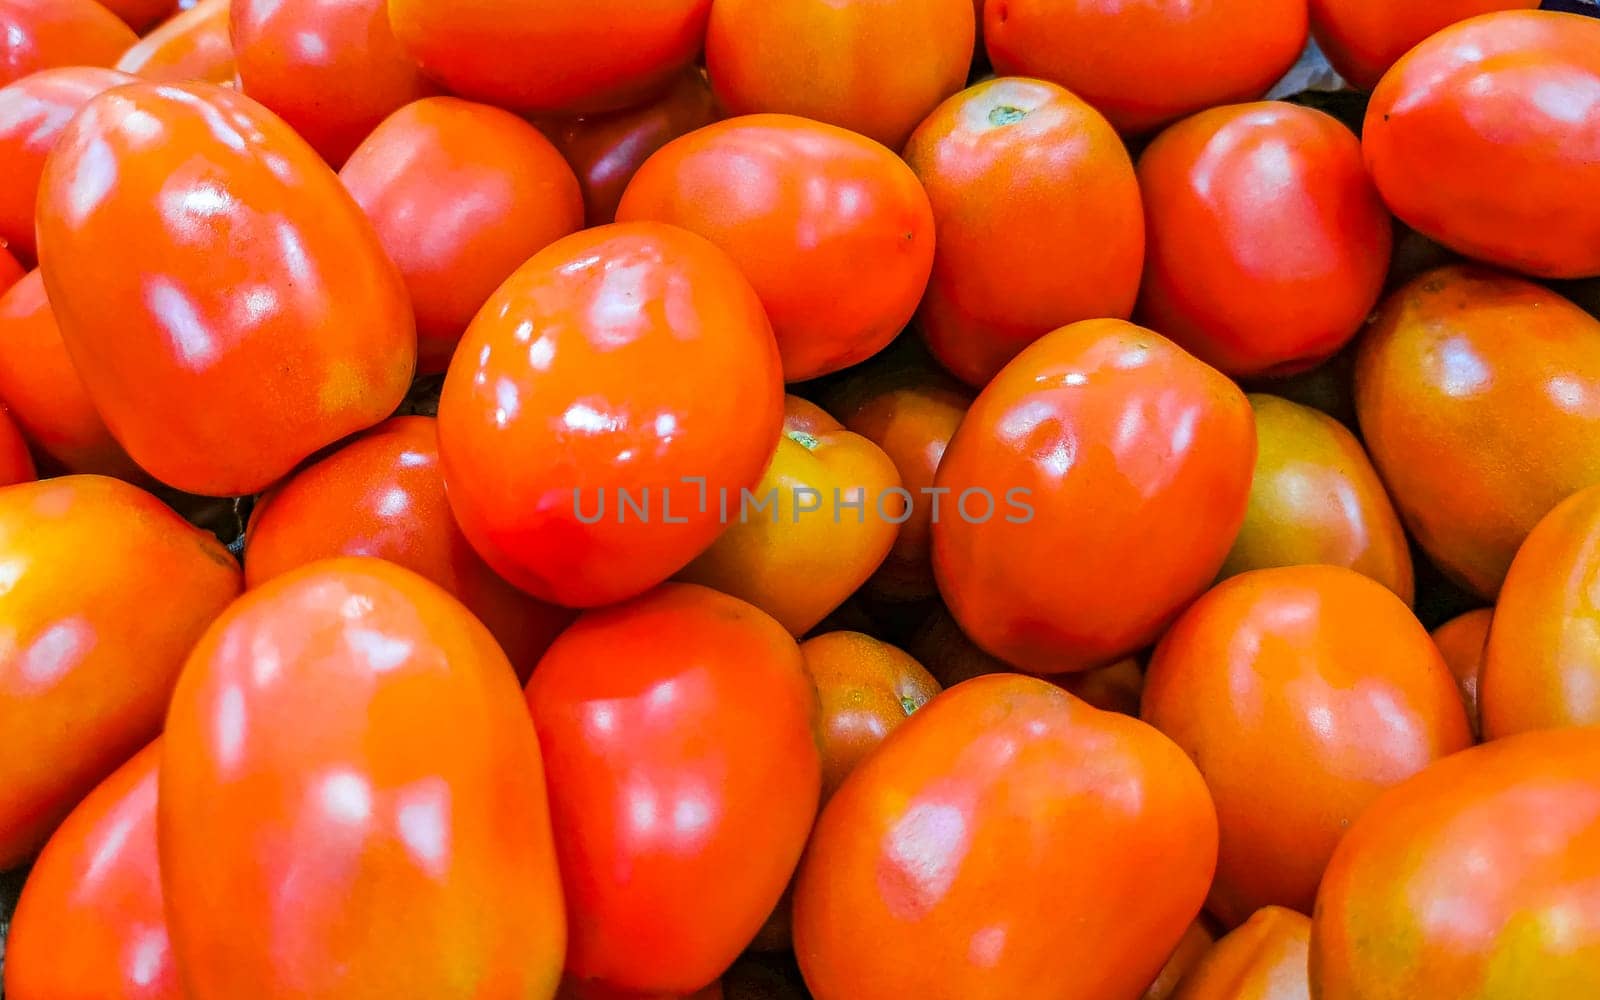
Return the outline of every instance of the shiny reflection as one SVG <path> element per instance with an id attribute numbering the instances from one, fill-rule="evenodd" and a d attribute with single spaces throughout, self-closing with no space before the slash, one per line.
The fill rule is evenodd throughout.
<path id="1" fill-rule="evenodd" d="M 939 903 L 955 882 L 969 845 L 969 834 L 965 816 L 959 808 L 945 803 L 922 802 L 911 807 L 886 833 L 885 856 L 897 875 L 894 886 L 900 891 L 885 894 L 885 901 L 897 916 L 908 918 L 919 916 Z"/>
<path id="2" fill-rule="evenodd" d="M 563 414 L 562 423 L 567 429 L 586 434 L 613 433 L 622 429 L 625 423 L 614 415 L 602 412 L 586 403 L 575 403 Z"/>
<path id="3" fill-rule="evenodd" d="M 225 773 L 231 771 L 240 764 L 247 733 L 247 710 L 243 692 L 237 686 L 231 685 L 222 691 L 218 699 L 217 709 L 212 718 L 212 740 L 221 770 Z"/>
<path id="4" fill-rule="evenodd" d="M 450 850 L 450 788 L 443 779 L 427 778 L 403 789 L 398 794 L 396 822 L 400 838 L 412 858 L 433 877 L 442 878 L 448 873 Z"/>
<path id="5" fill-rule="evenodd" d="M 387 519 L 397 518 L 406 513 L 410 505 L 410 498 L 408 493 L 400 487 L 391 487 L 383 491 L 376 506 L 376 512 L 378 516 Z"/>
<path id="6" fill-rule="evenodd" d="M 117 184 L 116 156 L 103 138 L 96 137 L 90 140 L 83 152 L 76 160 L 67 183 L 66 214 L 70 225 L 81 228 L 101 206 Z"/>
<path id="7" fill-rule="evenodd" d="M 201 370 L 216 360 L 217 347 L 198 310 L 182 289 L 165 277 L 150 277 L 146 283 L 146 304 L 174 347 L 177 359 L 190 370 Z"/>
<path id="8" fill-rule="evenodd" d="M 407 639 L 389 635 L 374 629 L 352 628 L 344 632 L 345 641 L 350 650 L 364 661 L 374 673 L 386 673 L 406 663 L 414 653 L 414 643 Z"/>
<path id="9" fill-rule="evenodd" d="M 41 632 L 21 654 L 19 667 L 22 678 L 29 683 L 41 686 L 50 684 L 65 674 L 94 647 L 96 639 L 93 627 L 82 617 L 73 617 L 57 623 Z"/>
<path id="10" fill-rule="evenodd" d="M 1439 347 L 1439 359 L 1441 370 L 1439 383 L 1441 391 L 1453 398 L 1460 398 L 1474 395 L 1488 388 L 1491 381 L 1491 374 L 1485 362 L 1479 357 L 1470 341 L 1460 336 L 1446 341 Z"/>
<path id="11" fill-rule="evenodd" d="M 318 797 L 322 813 L 330 819 L 350 825 L 364 824 L 371 817 L 372 803 L 372 791 L 366 779 L 353 771 L 338 771 L 326 775 L 320 784 Z"/>
<path id="12" fill-rule="evenodd" d="M 144 987 L 152 985 L 168 965 L 169 939 L 166 928 L 162 926 L 142 930 L 130 947 L 124 968 L 128 979 L 134 985 Z"/>

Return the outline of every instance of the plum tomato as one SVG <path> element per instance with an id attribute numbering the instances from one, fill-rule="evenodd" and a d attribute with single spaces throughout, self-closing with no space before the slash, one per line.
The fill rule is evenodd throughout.
<path id="1" fill-rule="evenodd" d="M 128 25 L 104 6 L 92 0 L 0 0 L 0 85 L 6 85 L 40 70 L 70 66 L 110 67 L 126 49 L 138 42 L 138 37 Z"/>
<path id="2" fill-rule="evenodd" d="M 1417 44 L 1450 25 L 1478 15 L 1502 10 L 1538 8 L 1541 0 L 1408 0 L 1402 4 L 1389 0 L 1309 0 L 1312 32 L 1331 65 L 1344 79 L 1360 90 L 1371 91 L 1388 69 Z"/>
<path id="3" fill-rule="evenodd" d="M 0 404 L 0 487 L 33 481 L 39 477 L 26 441 L 9 411 Z"/>
<path id="4" fill-rule="evenodd" d="M 192 7 L 183 11 L 150 32 L 124 53 L 115 65 L 116 69 L 149 80 L 164 82 L 204 81 L 219 84 L 233 83 L 237 77 L 237 68 L 230 35 L 231 0 L 201 0 Z"/>
<path id="5" fill-rule="evenodd" d="M 1203 917 L 1191 924 L 1163 967 L 1161 972 L 1145 991 L 1140 1000 L 1171 1000 L 1182 981 L 1208 953 L 1216 942 L 1216 938 Z"/>
<path id="6" fill-rule="evenodd" d="M 1480 681 L 1494 610 L 1489 607 L 1468 612 L 1452 619 L 1432 631 L 1432 638 L 1457 681 L 1475 738 L 1481 735 Z"/>
<path id="7" fill-rule="evenodd" d="M 99 0 L 100 4 L 116 15 L 137 32 L 143 32 L 178 9 L 178 0 Z"/>
<path id="8" fill-rule="evenodd" d="M 1262 908 L 1236 929 L 1219 941 L 1182 980 L 1171 1000 L 1311 1000 L 1308 973 L 1311 921 L 1305 914 L 1274 906 Z"/>

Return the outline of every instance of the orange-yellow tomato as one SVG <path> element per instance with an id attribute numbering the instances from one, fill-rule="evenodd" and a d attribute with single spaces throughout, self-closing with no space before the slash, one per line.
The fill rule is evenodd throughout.
<path id="1" fill-rule="evenodd" d="M 1311 1000 L 1308 965 L 1312 921 L 1304 914 L 1278 907 L 1264 907 L 1220 941 L 1190 970 L 1172 996 L 1172 1000 Z"/>
<path id="2" fill-rule="evenodd" d="M 0 86 L 42 70 L 68 66 L 110 67 L 138 38 L 131 28 L 103 5 L 92 0 L 0 0 Z"/>
<path id="3" fill-rule="evenodd" d="M 37 479 L 37 472 L 26 441 L 8 411 L 0 405 L 0 487 L 31 481 Z"/>
<path id="4" fill-rule="evenodd" d="M 154 81 L 175 82 L 198 80 L 221 84 L 234 82 L 237 70 L 229 29 L 231 0 L 201 0 L 196 5 L 181 12 L 146 35 L 123 54 L 116 64 L 118 70 Z"/>
<path id="5" fill-rule="evenodd" d="M 1387 70 L 1416 45 L 1455 22 L 1494 11 L 1538 8 L 1541 0 L 1410 0 L 1401 4 L 1388 0 L 1310 0 L 1311 29 L 1321 49 L 1341 76 L 1360 90 L 1372 90 Z"/>
<path id="6" fill-rule="evenodd" d="M 1491 607 L 1462 614 L 1437 628 L 1431 633 L 1435 643 L 1455 677 L 1475 736 L 1481 735 L 1480 680 L 1494 611 Z"/>
<path id="7" fill-rule="evenodd" d="M 1183 980 L 1201 961 L 1217 941 L 1203 918 L 1192 923 L 1160 972 L 1139 1000 L 1170 1000 Z"/>
<path id="8" fill-rule="evenodd" d="M 0 627 L 8 638 L 0 657 L 0 748 L 0 871 L 27 859 L 85 794 L 160 732 L 167 701 L 185 655 L 206 626 L 239 593 L 240 577 L 236 563 L 215 538 L 188 524 L 154 497 L 121 481 L 98 477 L 72 476 L 0 489 L 0 560 L 7 584 L 0 596 Z"/>
<path id="9" fill-rule="evenodd" d="M 415 332 L 404 285 L 364 216 L 334 175 L 287 125 L 247 97 L 214 85 L 134 83 L 99 95 L 72 119 L 47 164 L 41 187 L 38 226 L 41 271 L 65 343 L 105 424 L 137 463 L 164 483 L 192 493 L 220 496 L 257 492 L 280 478 L 308 455 L 391 414 L 404 396 L 415 369 Z"/>

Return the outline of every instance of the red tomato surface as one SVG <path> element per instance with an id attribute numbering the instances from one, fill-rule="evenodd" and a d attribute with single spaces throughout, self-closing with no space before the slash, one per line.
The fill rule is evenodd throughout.
<path id="1" fill-rule="evenodd" d="M 178 0 L 99 0 L 100 4 L 115 14 L 137 32 L 142 32 L 175 12 L 178 7 Z"/>
<path id="2" fill-rule="evenodd" d="M 444 372 L 466 326 L 503 281 L 541 248 L 583 227 L 583 202 L 577 180 L 556 149 L 536 128 L 506 111 L 453 98 L 437 96 L 409 104 L 384 120 L 359 146 L 339 175 L 372 222 L 386 250 L 405 278 L 417 322 L 420 372 Z"/>
<path id="3" fill-rule="evenodd" d="M 123 54 L 116 64 L 117 69 L 146 79 L 169 82 L 201 80 L 219 84 L 235 81 L 237 69 L 230 34 L 231 0 L 202 0 L 151 31 Z"/>
<path id="4" fill-rule="evenodd" d="M 0 487 L 32 481 L 38 478 L 36 469 L 26 441 L 8 410 L 0 405 Z"/>
<path id="5" fill-rule="evenodd" d="M 795 944 L 801 969 L 816 1000 L 962 1000 L 983 995 L 1028 1000 L 1125 1000 L 1152 981 L 1199 910 L 1215 861 L 1215 815 L 1197 771 L 1174 745 L 1137 720 L 1097 710 L 1038 679 L 1005 674 L 970 681 L 941 694 L 902 725 L 854 771 L 821 813 L 795 888 Z"/>
<path id="6" fill-rule="evenodd" d="M 4 293 L 21 281 L 27 272 L 8 247 L 0 240 L 0 294 Z"/>
<path id="7" fill-rule="evenodd" d="M 733 962 L 777 903 L 801 854 L 817 808 L 821 774 L 816 735 L 817 697 L 794 641 L 775 620 L 744 602 L 695 585 L 669 584 L 631 602 L 587 613 L 554 643 L 527 686 L 527 698 L 548 769 L 551 810 L 572 932 L 565 966 L 570 976 L 622 990 L 690 994 L 716 978 Z"/>
<path id="8" fill-rule="evenodd" d="M 238 565 L 214 537 L 188 524 L 154 497 L 121 481 L 98 477 L 72 476 L 0 489 L 0 561 L 7 584 L 0 596 L 0 628 L 7 637 L 0 659 L 0 728 L 5 748 L 0 764 L 0 870 L 9 869 L 32 854 L 85 794 L 160 732 L 167 700 L 184 658 L 198 636 L 240 590 Z"/>
<path id="9" fill-rule="evenodd" d="M 636 222 L 594 229 L 563 239 L 533 257 L 498 290 L 469 328 L 445 382 L 439 410 L 439 433 L 449 500 L 462 528 L 486 561 L 510 581 L 542 600 L 574 607 L 599 606 L 638 595 L 680 570 L 712 543 L 725 527 L 717 509 L 725 496 L 737 510 L 741 489 L 755 488 L 776 447 L 783 420 L 783 385 L 778 351 L 760 301 L 730 258 L 704 239 L 672 226 Z"/>
<path id="10" fill-rule="evenodd" d="M 254 589 L 234 604 L 195 646 L 172 699 L 159 782 L 158 825 L 161 873 L 173 946 L 192 1000 L 260 1000 L 290 997 L 552 997 L 559 980 L 566 930 L 539 749 L 509 664 L 487 630 L 445 592 L 411 572 L 376 559 L 338 559 L 309 565 Z"/>
<path id="11" fill-rule="evenodd" d="M 1600 188 L 1600 73 L 1600 20 L 1575 14 L 1546 11 L 1505 11 L 1477 17 L 1437 32 L 1398 61 L 1373 92 L 1363 134 L 1366 161 L 1376 185 L 1395 215 L 1423 234 L 1463 254 L 1544 278 L 1571 278 L 1600 275 L 1600 200 L 1574 195 Z"/>
<path id="12" fill-rule="evenodd" d="M 933 529 L 935 571 L 949 608 L 966 633 L 986 651 L 1029 672 L 1055 674 L 1109 665 L 1148 645 L 1215 578 L 1244 519 L 1256 455 L 1255 430 L 1247 398 L 1232 382 L 1158 335 L 1117 319 L 1082 322 L 1047 335 L 1017 357 L 978 397 L 943 457 L 936 484 L 949 492 Z M 991 499 L 995 513 L 983 521 Z"/>
<path id="13" fill-rule="evenodd" d="M 1410 0 L 1401 4 L 1388 0 L 1310 0 L 1311 29 L 1328 60 L 1344 79 L 1360 89 L 1371 91 L 1387 70 L 1416 45 L 1449 25 L 1471 17 L 1500 10 L 1538 8 L 1540 0 Z"/>
<path id="14" fill-rule="evenodd" d="M 1215 945 L 1184 978 L 1171 1000 L 1310 1000 L 1308 963 L 1311 922 L 1304 914 L 1277 907 L 1265 907 Z"/>
<path id="15" fill-rule="evenodd" d="M 104 67 L 111 66 L 124 51 L 138 40 L 137 35 L 119 18 L 104 6 L 92 0 L 0 0 L 0 86 L 41 70 L 74 65 Z"/>
<path id="16" fill-rule="evenodd" d="M 1452 619 L 1434 630 L 1431 636 L 1456 680 L 1475 736 L 1482 734 L 1479 691 L 1481 675 L 1494 609 L 1486 608 L 1469 612 Z"/>
<path id="17" fill-rule="evenodd" d="M 136 462 L 164 483 L 192 493 L 221 496 L 255 492 L 273 483 L 311 453 L 392 414 L 409 386 L 415 365 L 415 333 L 403 283 L 363 215 L 333 174 L 285 124 L 246 96 L 210 84 L 163 85 L 137 83 L 100 95 L 71 121 L 47 165 L 40 193 L 39 234 L 41 270 L 64 340 L 105 423 Z"/>

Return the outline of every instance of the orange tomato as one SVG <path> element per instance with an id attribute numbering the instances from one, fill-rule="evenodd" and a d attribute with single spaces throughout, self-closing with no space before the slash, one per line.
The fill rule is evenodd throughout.
<path id="1" fill-rule="evenodd" d="M 161 24 L 123 54 L 116 64 L 116 69 L 150 80 L 169 82 L 199 80 L 225 85 L 236 80 L 237 68 L 230 35 L 231 0 L 201 0 L 196 4 Z"/>
<path id="2" fill-rule="evenodd" d="M 404 397 L 415 367 L 415 333 L 404 285 L 367 221 L 333 174 L 285 124 L 246 96 L 214 85 L 136 83 L 101 94 L 73 118 L 48 162 L 41 186 L 38 226 L 41 270 L 64 341 L 105 423 L 135 461 L 164 483 L 192 493 L 220 496 L 257 492 L 276 481 L 312 452 L 388 417 Z"/>
<path id="3" fill-rule="evenodd" d="M 386 250 L 404 276 L 417 321 L 420 372 L 444 372 L 466 327 L 502 282 L 541 248 L 583 227 L 583 203 L 576 177 L 550 142 L 533 126 L 506 111 L 453 98 L 437 96 L 409 104 L 384 120 L 351 155 L 339 176 L 371 220 Z"/>
<path id="4" fill-rule="evenodd" d="M 124 22 L 104 6 L 92 0 L 0 0 L 0 85 L 5 85 L 42 70 L 68 66 L 110 67 L 139 38 Z"/>
<path id="5" fill-rule="evenodd" d="M 542 600 L 574 607 L 599 606 L 636 596 L 682 569 L 722 533 L 721 503 L 736 511 L 742 490 L 754 488 L 773 455 L 783 422 L 783 386 L 778 350 L 758 297 L 727 255 L 699 236 L 667 225 L 635 222 L 590 230 L 558 241 L 528 261 L 491 298 L 467 332 L 445 382 L 439 409 L 439 434 L 449 500 L 462 528 L 485 559 L 508 580 Z"/>
<path id="6" fill-rule="evenodd" d="M 1145 205 L 1147 257 L 1139 307 L 1140 322 L 1167 335 L 1204 360 L 1235 376 L 1290 373 L 1310 368 L 1334 354 L 1359 331 L 1383 289 L 1392 250 L 1392 221 L 1365 172 L 1359 140 L 1337 119 L 1314 109 L 1273 101 L 1211 109 L 1171 126 L 1148 146 L 1138 162 L 1138 174 Z"/>
<path id="7" fill-rule="evenodd" d="M 184 657 L 200 633 L 240 590 L 239 567 L 215 538 L 188 524 L 154 497 L 126 483 L 101 477 L 72 476 L 0 489 L 0 559 L 8 583 L 0 597 L 0 620 L 7 638 L 0 660 L 0 728 L 6 750 L 0 757 L 0 869 L 8 869 L 30 856 L 86 793 L 159 733 L 168 698 Z"/>
<path id="8" fill-rule="evenodd" d="M 1264 907 L 1216 944 L 1181 982 L 1171 1000 L 1311 1000 L 1308 972 L 1311 922 L 1304 914 L 1278 907 Z"/>
<path id="9" fill-rule="evenodd" d="M 926 288 L 934 256 L 934 219 L 927 195 L 906 163 L 883 147 L 843 129 L 787 115 L 753 115 L 714 123 L 669 143 L 643 164 L 623 195 L 616 217 L 621 221 L 650 220 L 677 225 L 704 236 L 730 254 L 759 294 L 778 340 L 786 381 L 799 382 L 853 366 L 884 349 L 910 321 Z"/>
<path id="10" fill-rule="evenodd" d="M 1479 690 L 1482 667 L 1494 612 L 1492 607 L 1469 612 L 1452 619 L 1434 630 L 1432 636 L 1436 645 L 1456 679 L 1475 736 L 1481 735 L 1481 719 Z"/>
<path id="11" fill-rule="evenodd" d="M 1303 50 L 1309 29 L 1306 0 L 1033 0 L 996 0 L 986 5 L 984 31 L 988 53 L 998 74 L 1044 78 L 1062 85 L 1100 110 L 1122 133 L 1143 133 L 1205 108 L 1258 98 L 1287 72 Z"/>
<path id="12" fill-rule="evenodd" d="M 178 6 L 178 0 L 98 0 L 102 5 L 120 18 L 136 31 L 143 31 L 174 12 Z"/>
<path id="13" fill-rule="evenodd" d="M 4 293 L 21 281 L 25 275 L 26 271 L 13 253 L 0 241 L 0 294 Z"/>
<path id="14" fill-rule="evenodd" d="M 1133 996 L 1154 978 L 1200 907 L 1215 861 L 1216 818 L 1199 775 L 1177 747 L 1137 720 L 1099 711 L 1040 680 L 1018 676 L 991 676 L 969 681 L 940 695 L 909 719 L 854 771 L 822 811 L 794 889 L 795 946 L 807 984 L 818 1000 L 864 1000 L 1050 996 L 1060 1000 L 1118 1000 Z"/>
<path id="15" fill-rule="evenodd" d="M 38 478 L 36 469 L 27 444 L 11 415 L 4 407 L 0 405 L 0 487 L 32 481 Z"/>
<path id="16" fill-rule="evenodd" d="M 1344 832 L 1378 794 L 1473 741 L 1452 675 L 1423 627 L 1392 592 L 1356 572 L 1328 565 L 1255 570 L 1219 585 L 1185 612 L 1156 648 L 1146 678 L 1141 717 L 1171 738 L 1197 762 L 1217 805 L 1221 834 L 1220 859 L 1207 908 L 1228 926 L 1236 926 L 1262 906 L 1279 905 L 1309 913 L 1325 866 Z"/>
<path id="17" fill-rule="evenodd" d="M 939 363 L 964 381 L 980 388 L 1029 343 L 1060 326 L 1091 318 L 1130 316 L 1134 307 L 1144 260 L 1144 219 L 1134 167 L 1125 146 L 1102 116 L 1069 92 L 1040 80 L 1000 79 L 978 84 L 944 103 L 919 126 L 906 147 L 905 158 L 921 180 L 933 205 L 937 246 L 931 279 L 917 318 L 917 327 Z"/>
<path id="18" fill-rule="evenodd" d="M 735 115 L 770 112 L 801 116 L 849 129 L 898 151 L 919 122 L 943 100 L 961 89 L 967 78 L 974 46 L 975 23 L 968 0 L 775 0 L 717 0 L 712 6 L 705 58 L 712 86 L 722 106 Z"/>
<path id="19" fill-rule="evenodd" d="M 1217 940 L 1202 918 L 1192 923 L 1167 961 L 1161 972 L 1139 1000 L 1170 1000 L 1184 979 L 1200 962 L 1207 954 Z"/>
<path id="20" fill-rule="evenodd" d="M 1394 213 L 1413 228 L 1461 253 L 1543 278 L 1572 278 L 1600 275 L 1600 202 L 1572 195 L 1600 187 L 1600 157 L 1592 153 L 1600 139 L 1600 103 L 1591 96 L 1600 89 L 1600 21 L 1578 14 L 1514 9 L 1485 15 L 1440 30 L 1400 59 L 1373 92 L 1363 134 L 1366 161 L 1377 187 Z"/>
<path id="21" fill-rule="evenodd" d="M 1600 394 L 1600 322 L 1543 286 L 1476 267 L 1462 266 L 1430 271 L 1400 289 L 1384 303 L 1360 345 L 1355 378 L 1356 406 L 1368 451 L 1414 537 L 1443 571 L 1484 598 L 1494 598 L 1519 545 L 1540 519 L 1570 494 L 1600 481 L 1600 412 L 1585 405 L 1591 394 Z"/>
<path id="22" fill-rule="evenodd" d="M 1470 17 L 1501 10 L 1538 8 L 1541 0 L 1411 0 L 1405 3 L 1394 3 L 1389 0 L 1310 0 L 1311 29 L 1320 47 L 1339 75 L 1359 89 L 1371 91 L 1388 69 L 1416 45 L 1450 25 Z"/>
<path id="23" fill-rule="evenodd" d="M 934 564 L 942 593 L 955 619 L 981 648 L 1022 669 L 1043 674 L 1068 673 L 1109 665 L 1147 646 L 1216 577 L 1245 516 L 1256 452 L 1254 427 L 1247 398 L 1230 381 L 1155 333 L 1115 319 L 1078 323 L 1048 335 L 1019 355 L 978 397 L 944 456 L 936 479 L 947 508 L 933 525 Z"/>
<path id="24" fill-rule="evenodd" d="M 302 567 L 249 592 L 224 613 L 193 650 L 171 701 L 159 780 L 158 827 L 162 882 L 173 947 L 192 1000 L 261 1000 L 285 997 L 552 997 L 560 977 L 566 930 L 538 741 L 521 701 L 512 669 L 486 629 L 444 591 L 409 571 L 377 559 L 338 559 Z"/>

